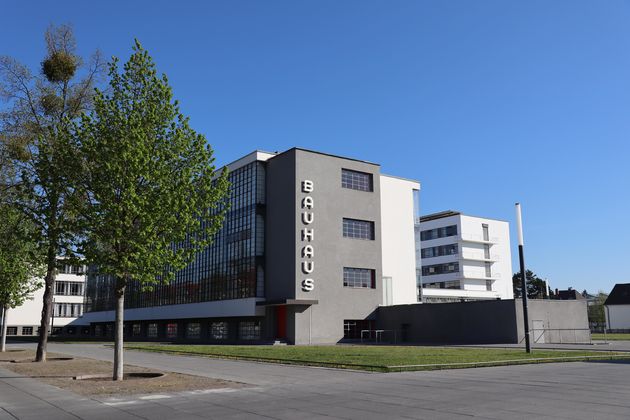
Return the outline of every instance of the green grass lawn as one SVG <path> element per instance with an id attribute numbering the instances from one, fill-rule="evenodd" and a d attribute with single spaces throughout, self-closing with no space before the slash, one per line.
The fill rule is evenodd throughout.
<path id="1" fill-rule="evenodd" d="M 604 340 L 606 339 L 612 341 L 622 341 L 620 340 L 630 341 L 630 333 L 610 333 L 606 334 L 600 333 L 592 333 L 591 336 L 592 336 L 592 340 Z"/>
<path id="2" fill-rule="evenodd" d="M 478 366 L 549 362 L 553 360 L 538 360 L 536 359 L 560 358 L 552 361 L 586 360 L 590 358 L 617 358 L 619 353 L 603 352 L 547 350 L 534 350 L 530 355 L 519 349 L 496 349 L 474 348 L 397 346 L 350 346 L 346 345 L 330 346 L 286 346 L 184 345 L 144 343 L 131 343 L 125 346 L 129 349 L 184 354 L 192 354 L 211 357 L 253 360 L 283 363 L 379 371 L 424 370 Z"/>

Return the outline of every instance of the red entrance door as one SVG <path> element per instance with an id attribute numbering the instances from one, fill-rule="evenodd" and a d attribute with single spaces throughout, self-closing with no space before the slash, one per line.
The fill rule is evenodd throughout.
<path id="1" fill-rule="evenodd" d="M 276 329 L 276 338 L 286 338 L 287 313 L 287 307 L 283 305 L 281 306 L 276 306 L 276 320 L 277 324 Z"/>

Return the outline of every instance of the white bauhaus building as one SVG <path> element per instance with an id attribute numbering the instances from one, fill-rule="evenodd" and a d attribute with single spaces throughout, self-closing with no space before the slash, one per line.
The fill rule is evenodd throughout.
<path id="1" fill-rule="evenodd" d="M 81 317 L 84 311 L 84 289 L 86 277 L 85 272 L 85 267 L 81 265 L 64 264 L 63 258 L 59 260 L 60 267 L 57 274 L 54 286 L 53 305 L 53 310 L 50 328 L 51 334 L 58 334 L 62 332 L 72 335 L 81 333 L 77 327 L 69 325 Z M 44 287 L 41 287 L 30 296 L 23 305 L 7 311 L 7 336 L 37 336 L 39 332 L 43 303 Z"/>
<path id="2" fill-rule="evenodd" d="M 429 303 L 513 298 L 512 275 L 509 228 L 508 222 L 493 219 L 471 216 L 455 211 L 446 211 L 419 217 L 416 226 L 416 258 L 418 269 L 419 300 Z"/>

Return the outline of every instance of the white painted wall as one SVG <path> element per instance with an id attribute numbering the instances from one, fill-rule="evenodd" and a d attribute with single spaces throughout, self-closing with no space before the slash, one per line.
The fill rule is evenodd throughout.
<path id="1" fill-rule="evenodd" d="M 470 299 L 496 299 L 496 295 L 494 292 L 486 291 L 485 289 L 481 291 L 471 290 L 445 289 L 424 288 L 423 293 L 425 298 L 435 297 L 446 298 L 461 299 L 459 298 Z"/>
<path id="2" fill-rule="evenodd" d="M 264 306 L 256 306 L 256 302 L 264 299 L 257 298 L 247 298 L 245 299 L 236 299 L 185 304 L 158 306 L 143 308 L 126 309 L 124 315 L 125 321 L 144 320 L 177 319 L 219 317 L 229 317 L 260 316 L 264 315 Z M 73 324 L 79 325 L 88 324 L 92 322 L 113 322 L 115 319 L 115 311 L 88 312 L 82 317 Z"/>
<path id="3" fill-rule="evenodd" d="M 630 305 L 612 305 L 608 306 L 605 306 L 606 323 L 608 329 L 630 329 Z"/>
<path id="4" fill-rule="evenodd" d="M 490 255 L 493 262 L 491 267 L 493 283 L 493 291 L 497 291 L 501 299 L 513 299 L 511 250 L 509 226 L 509 222 L 498 220 L 471 216 L 461 215 L 462 225 L 462 239 L 468 239 L 483 238 L 483 233 L 482 224 L 488 224 L 489 237 L 492 243 L 490 247 Z M 478 244 L 471 242 L 464 242 L 464 253 L 469 252 L 483 253 L 483 244 Z M 481 265 L 481 269 L 485 274 L 485 268 L 483 263 L 475 263 L 466 261 L 466 265 L 477 266 Z M 478 251 L 479 247 L 482 251 Z"/>
<path id="5" fill-rule="evenodd" d="M 32 294 L 31 299 L 27 300 L 23 305 L 13 309 L 9 309 L 7 316 L 8 326 L 32 326 L 39 325 L 41 317 L 41 313 L 43 302 L 43 296 L 44 290 L 41 288 Z"/>
<path id="6" fill-rule="evenodd" d="M 414 214 L 413 191 L 421 189 L 419 182 L 384 175 L 380 176 L 381 197 L 381 212 L 382 260 L 383 277 L 390 277 L 392 286 L 391 301 L 393 305 L 413 303 L 417 302 L 416 279 L 415 242 L 414 233 Z"/>

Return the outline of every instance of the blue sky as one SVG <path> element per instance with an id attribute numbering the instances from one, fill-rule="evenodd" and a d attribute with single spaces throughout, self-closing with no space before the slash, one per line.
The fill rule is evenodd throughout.
<path id="1" fill-rule="evenodd" d="M 298 146 L 381 163 L 383 172 L 422 181 L 422 213 L 454 209 L 470 214 L 514 221 L 514 202 L 523 204 L 527 266 L 550 282 L 551 287 L 609 291 L 616 282 L 628 282 L 630 194 L 630 2 L 617 0 L 436 1 L 154 1 L 61 2 L 4 2 L 0 37 L 0 51 L 36 68 L 44 55 L 43 32 L 50 23 L 72 23 L 82 55 L 98 48 L 107 56 L 129 57 L 134 37 L 153 55 L 160 71 L 166 73 L 194 129 L 205 134 L 215 150 L 219 165 L 256 149 L 279 151 Z M 514 271 L 518 268 L 514 245 Z"/>

